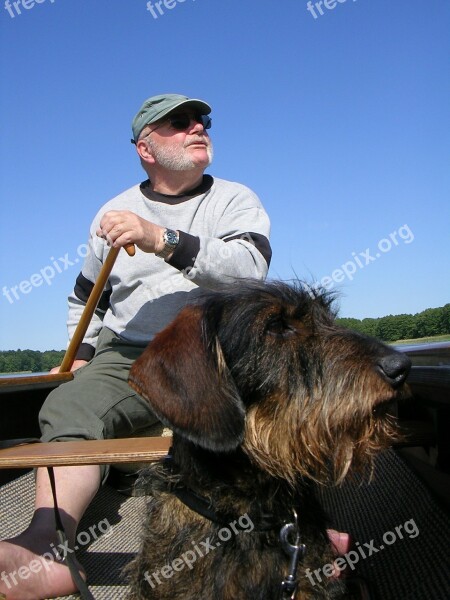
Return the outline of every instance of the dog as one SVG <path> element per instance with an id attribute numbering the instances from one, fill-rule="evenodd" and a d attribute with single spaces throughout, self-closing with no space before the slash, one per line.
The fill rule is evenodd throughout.
<path id="1" fill-rule="evenodd" d="M 326 518 L 313 492 L 317 484 L 339 484 L 352 469 L 369 469 L 373 456 L 395 440 L 395 423 L 388 411 L 388 404 L 407 395 L 405 381 L 411 364 L 408 358 L 380 341 L 337 326 L 333 294 L 312 289 L 302 283 L 248 282 L 207 295 L 200 303 L 184 308 L 172 323 L 156 336 L 130 370 L 129 384 L 148 401 L 158 418 L 173 431 L 173 444 L 168 458 L 150 467 L 140 479 L 151 491 L 142 547 L 129 568 L 131 600 L 298 600 L 345 598 L 345 586 L 340 579 L 328 577 L 320 583 L 309 575 L 313 570 L 333 562 L 335 557 L 326 533 Z"/>

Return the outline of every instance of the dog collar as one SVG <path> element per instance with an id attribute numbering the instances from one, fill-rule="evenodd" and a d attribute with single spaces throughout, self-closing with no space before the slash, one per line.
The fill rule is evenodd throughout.
<path id="1" fill-rule="evenodd" d="M 167 491 L 175 496 L 191 510 L 202 516 L 210 521 L 222 526 L 228 525 L 234 516 L 218 512 L 212 506 L 210 500 L 199 494 L 181 482 L 171 483 Z M 279 529 L 286 524 L 286 520 L 275 519 L 271 514 L 263 514 L 258 516 L 252 515 L 248 515 L 254 525 L 254 531 L 264 532 Z M 164 459 L 164 466 L 172 475 L 176 473 L 176 468 L 174 464 L 169 449 L 169 453 Z M 236 526 L 238 521 L 235 520 Z"/>
<path id="2" fill-rule="evenodd" d="M 224 526 L 228 525 L 233 518 L 217 512 L 211 505 L 209 500 L 185 486 L 176 485 L 168 490 L 190 509 L 198 514 L 215 523 Z M 254 526 L 254 531 L 263 532 L 274 530 L 283 526 L 285 522 L 278 519 L 274 519 L 272 515 L 262 515 L 258 518 L 248 515 Z M 238 520 L 234 519 L 234 523 L 239 530 Z M 242 526 L 241 530 L 246 530 Z"/>
<path id="3" fill-rule="evenodd" d="M 286 553 L 289 558 L 289 570 L 288 575 L 281 581 L 281 591 L 283 600 L 291 600 L 295 598 L 295 594 L 298 586 L 297 570 L 300 560 L 304 557 L 306 546 L 301 542 L 296 513 L 294 509 L 294 518 L 293 522 L 289 523 L 284 522 L 281 526 L 279 536 L 282 549 Z M 174 495 L 190 509 L 213 522 L 225 526 L 229 521 L 225 517 L 218 514 L 210 505 L 207 499 L 197 494 L 188 488 L 184 487 L 177 487 L 170 490 Z M 279 520 L 275 521 L 270 515 L 263 515 L 255 526 L 255 531 L 264 532 L 276 529 L 281 525 Z M 234 526 L 243 530 L 245 529 L 239 526 L 239 522 L 235 520 Z M 253 517 L 251 521 L 255 524 Z"/>
<path id="4" fill-rule="evenodd" d="M 262 515 L 258 518 L 249 516 L 254 526 L 254 531 L 265 532 L 280 529 L 279 537 L 282 548 L 289 558 L 289 574 L 281 581 L 281 592 L 283 600 L 293 600 L 298 586 L 297 571 L 298 565 L 306 553 L 306 546 L 301 541 L 297 512 L 294 508 L 292 522 L 276 519 L 271 515 Z M 171 485 L 168 491 L 175 496 L 192 511 L 217 524 L 224 526 L 229 525 L 230 517 L 219 513 L 212 508 L 210 501 L 183 484 L 176 483 Z M 172 458 L 169 449 L 169 454 L 165 457 L 163 465 L 172 475 L 175 471 Z M 238 527 L 239 520 L 234 520 L 234 525 Z"/>

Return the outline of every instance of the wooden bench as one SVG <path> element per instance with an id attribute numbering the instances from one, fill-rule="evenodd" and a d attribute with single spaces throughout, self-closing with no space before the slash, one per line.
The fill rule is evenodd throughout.
<path id="1" fill-rule="evenodd" d="M 137 438 L 126 438 L 106 440 L 89 440 L 41 443 L 33 443 L 0 450 L 0 469 L 18 469 L 51 466 L 66 466 L 100 464 L 118 464 L 142 462 L 154 462 L 164 457 L 170 448 L 171 437 L 141 437 Z"/>

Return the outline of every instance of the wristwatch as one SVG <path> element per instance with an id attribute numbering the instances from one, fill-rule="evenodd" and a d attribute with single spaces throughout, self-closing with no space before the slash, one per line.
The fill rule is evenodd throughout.
<path id="1" fill-rule="evenodd" d="M 174 251 L 177 246 L 179 242 L 179 236 L 178 232 L 170 229 L 166 228 L 163 234 L 163 238 L 165 245 L 162 251 L 156 254 L 156 256 L 160 257 L 165 259 Z"/>

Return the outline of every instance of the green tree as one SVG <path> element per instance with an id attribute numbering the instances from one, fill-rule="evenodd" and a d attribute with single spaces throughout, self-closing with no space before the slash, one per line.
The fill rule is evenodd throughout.
<path id="1" fill-rule="evenodd" d="M 364 318 L 361 322 L 361 330 L 364 334 L 369 336 L 376 337 L 376 333 L 377 323 L 378 319 L 372 318 Z"/>
<path id="2" fill-rule="evenodd" d="M 49 351 L 45 351 L 42 356 L 41 369 L 43 371 L 48 371 L 54 367 L 59 365 L 62 361 L 64 355 L 64 351 L 58 351 L 53 350 Z"/>
<path id="3" fill-rule="evenodd" d="M 441 309 L 440 318 L 439 320 L 440 324 L 439 329 L 440 327 L 440 333 L 442 334 L 446 334 L 450 333 L 450 304 L 445 304 Z"/>
<path id="4" fill-rule="evenodd" d="M 336 321 L 340 326 L 346 328 L 358 331 L 361 331 L 361 321 L 357 319 L 353 318 L 340 318 L 336 319 Z"/>
<path id="5" fill-rule="evenodd" d="M 440 309 L 431 308 L 423 311 L 417 315 L 416 323 L 417 325 L 417 333 L 418 337 L 423 337 L 437 335 L 441 333 L 440 314 Z"/>
<path id="6" fill-rule="evenodd" d="M 376 326 L 376 337 L 377 337 L 385 341 L 393 341 L 397 340 L 401 338 L 401 332 L 398 321 L 396 317 L 392 315 L 389 315 L 378 319 Z"/>

